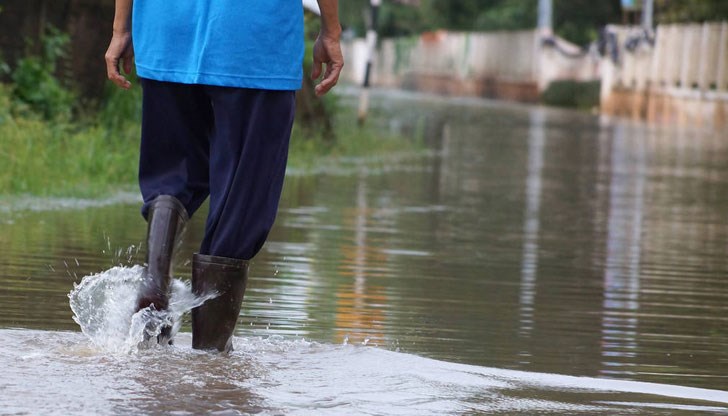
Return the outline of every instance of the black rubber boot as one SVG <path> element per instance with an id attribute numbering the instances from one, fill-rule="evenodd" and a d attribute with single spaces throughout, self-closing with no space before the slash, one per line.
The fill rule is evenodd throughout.
<path id="1" fill-rule="evenodd" d="M 161 195 L 154 199 L 150 206 L 147 217 L 148 222 L 147 239 L 146 265 L 144 272 L 142 286 L 137 301 L 137 311 L 152 305 L 155 310 L 162 311 L 168 308 L 170 285 L 172 278 L 172 267 L 174 252 L 180 241 L 188 218 L 186 210 L 180 201 L 169 195 Z M 158 338 L 159 343 L 169 342 L 171 327 L 165 326 Z"/>
<path id="2" fill-rule="evenodd" d="M 192 345 L 193 349 L 216 350 L 223 352 L 232 352 L 232 337 L 240 311 L 248 276 L 248 261 L 246 260 L 206 255 L 195 254 L 193 258 L 192 290 L 195 295 L 200 296 L 216 292 L 218 296 L 207 301 L 199 307 L 192 309 Z"/>

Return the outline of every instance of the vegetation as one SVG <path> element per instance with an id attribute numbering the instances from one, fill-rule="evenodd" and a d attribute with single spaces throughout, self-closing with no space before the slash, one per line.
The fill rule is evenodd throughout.
<path id="1" fill-rule="evenodd" d="M 582 82 L 567 80 L 559 80 L 551 83 L 541 96 L 542 102 L 548 105 L 589 110 L 599 106 L 600 92 L 600 81 L 592 81 Z"/>
<path id="2" fill-rule="evenodd" d="M 379 26 L 380 34 L 385 37 L 409 35 L 440 29 L 464 31 L 516 30 L 536 27 L 538 0 L 420 0 L 418 8 L 398 2 L 385 0 L 382 4 Z M 620 0 L 553 0 L 553 20 L 555 33 L 574 43 L 585 45 L 597 39 L 599 29 L 608 23 L 620 23 L 627 17 L 622 9 Z M 655 21 L 659 23 L 678 22 L 687 22 L 728 19 L 728 0 L 655 0 Z M 370 0 L 348 0 L 340 4 L 343 23 L 359 35 L 363 35 L 365 24 L 365 12 Z"/>
<path id="3" fill-rule="evenodd" d="M 0 195 L 15 194 L 94 196 L 111 192 L 122 187 L 134 187 L 137 167 L 141 93 L 138 87 L 126 92 L 109 86 L 103 94 L 98 93 L 92 98 L 80 96 L 76 86 L 63 81 L 71 78 L 59 76 L 67 66 L 69 37 L 60 31 L 49 28 L 39 42 L 29 42 L 24 56 L 11 64 L 0 59 L 0 103 Z M 420 0 L 418 8 L 391 0 L 384 0 L 381 10 L 379 25 L 382 36 L 410 35 L 437 29 L 464 31 L 510 30 L 532 28 L 536 23 L 537 0 Z M 290 160 L 293 167 L 313 166 L 326 157 L 390 152 L 413 146 L 409 142 L 375 134 L 370 130 L 351 129 L 353 115 L 342 108 L 333 97 L 324 101 L 311 99 L 312 84 L 306 82 L 298 101 L 298 122 L 294 130 Z M 619 0 L 554 0 L 554 28 L 558 34 L 576 43 L 585 44 L 596 39 L 598 29 L 608 23 L 619 23 L 625 18 Z M 728 19 L 728 2 L 724 0 L 655 0 L 656 22 L 661 23 Z M 592 106 L 598 89 L 596 84 L 555 83 L 542 97 L 547 104 L 583 107 Z M 348 0 L 340 4 L 343 24 L 359 35 L 363 35 L 369 0 Z M 306 20 L 310 37 L 314 32 L 317 19 Z"/>
<path id="4" fill-rule="evenodd" d="M 0 195 L 27 194 L 49 196 L 96 197 L 135 187 L 138 162 L 139 126 L 141 119 L 141 91 L 137 84 L 128 92 L 109 85 L 97 108 L 82 110 L 73 88 L 60 81 L 56 72 L 68 41 L 68 37 L 56 31 L 49 31 L 43 41 L 42 54 L 23 57 L 12 67 L 0 63 L 0 68 L 6 67 L 13 82 L 0 85 L 0 167 Z M 345 120 L 338 129 L 336 121 L 354 117 L 353 110 L 342 109 L 333 100 L 326 102 L 324 115 L 337 114 L 332 123 L 318 125 L 312 115 L 306 123 L 297 123 L 291 145 L 290 165 L 298 169 L 314 166 L 325 158 L 389 153 L 394 150 L 410 149 L 415 146 L 412 142 L 378 134 L 366 129 L 351 129 Z M 83 108 L 90 108 L 87 101 Z"/>
<path id="5" fill-rule="evenodd" d="M 719 21 L 728 19 L 728 2 L 724 0 L 693 0 L 689 1 L 681 0 L 655 0 L 655 4 L 657 12 L 656 18 L 657 22 L 662 23 L 697 22 L 710 21 Z"/>
<path id="6" fill-rule="evenodd" d="M 73 104 L 76 100 L 75 94 L 63 85 L 55 75 L 60 58 L 65 55 L 70 39 L 68 35 L 60 33 L 57 29 L 49 27 L 42 41 L 42 50 L 40 55 L 30 55 L 19 60 L 11 76 L 14 85 L 13 92 L 19 102 L 26 104 L 32 112 L 40 114 L 46 119 L 69 119 Z"/>
<path id="7" fill-rule="evenodd" d="M 100 195 L 120 185 L 130 186 L 134 183 L 136 162 L 138 158 L 137 143 L 132 133 L 137 130 L 131 120 L 117 131 L 104 127 L 104 121 L 100 119 L 96 122 L 73 121 L 65 116 L 68 109 L 55 107 L 51 102 L 32 101 L 47 112 L 39 110 L 20 98 L 17 88 L 3 84 L 0 88 L 0 135 L 3 139 L 0 145 L 0 194 L 19 194 L 24 193 L 45 195 L 84 196 Z"/>
<path id="8" fill-rule="evenodd" d="M 43 40 L 40 55 L 30 55 L 19 60 L 11 71 L 9 65 L 4 65 L 10 73 L 11 84 L 0 84 L 0 135 L 3 139 L 0 145 L 0 194 L 32 193 L 50 195 L 71 195 L 86 196 L 99 194 L 107 187 L 119 184 L 131 184 L 135 175 L 128 162 L 136 159 L 133 142 L 128 140 L 133 121 L 124 124 L 116 122 L 115 130 L 103 127 L 110 118 L 111 112 L 101 112 L 101 117 L 92 119 L 89 115 L 79 115 L 77 95 L 55 75 L 61 58 L 65 53 L 69 37 L 50 28 Z"/>
<path id="9" fill-rule="evenodd" d="M 439 29 L 466 31 L 518 30 L 536 27 L 538 0 L 421 0 L 418 8 L 390 1 L 383 2 L 381 14 L 380 32 L 383 37 L 409 35 Z M 598 28 L 610 22 L 620 21 L 620 0 L 608 0 L 596 2 L 592 0 L 554 0 L 554 28 L 558 34 L 574 42 L 584 44 L 596 39 Z M 368 0 L 350 0 L 341 4 L 343 20 L 357 32 L 362 32 L 365 25 L 362 10 L 367 7 Z"/>

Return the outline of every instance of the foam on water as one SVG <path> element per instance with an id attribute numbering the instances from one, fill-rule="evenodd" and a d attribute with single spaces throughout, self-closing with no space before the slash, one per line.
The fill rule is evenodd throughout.
<path id="1" fill-rule="evenodd" d="M 216 296 L 214 293 L 199 297 L 192 294 L 190 285 L 176 279 L 172 280 L 172 290 L 168 311 L 158 311 L 153 308 L 145 308 L 135 313 L 135 304 L 142 280 L 143 267 L 136 265 L 132 267 L 118 266 L 94 275 L 87 276 L 68 294 L 74 321 L 79 324 L 82 331 L 96 347 L 103 351 L 117 353 L 132 353 L 141 348 L 148 348 L 156 346 L 155 340 L 164 326 L 172 326 L 172 335 L 178 332 L 182 316 L 193 308 Z"/>

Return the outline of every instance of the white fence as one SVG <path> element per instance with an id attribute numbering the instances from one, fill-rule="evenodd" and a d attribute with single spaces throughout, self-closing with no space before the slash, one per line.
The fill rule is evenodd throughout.
<path id="1" fill-rule="evenodd" d="M 606 113 L 626 115 L 658 121 L 671 120 L 706 123 L 720 125 L 726 123 L 726 111 L 724 107 L 728 104 L 728 22 L 718 23 L 660 25 L 651 40 L 641 29 L 612 26 L 607 30 L 615 35 L 618 60 L 605 60 L 603 64 L 602 89 L 602 108 Z"/>
<path id="2" fill-rule="evenodd" d="M 644 90 L 648 88 L 663 88 L 673 90 L 698 91 L 703 93 L 728 91 L 728 65 L 726 61 L 728 54 L 728 22 L 718 23 L 675 25 L 662 25 L 657 28 L 653 46 L 646 42 L 639 42 L 638 46 L 632 50 L 624 49 L 616 68 L 612 86 Z M 620 45 L 640 35 L 636 29 L 610 26 L 609 30 L 616 34 Z"/>

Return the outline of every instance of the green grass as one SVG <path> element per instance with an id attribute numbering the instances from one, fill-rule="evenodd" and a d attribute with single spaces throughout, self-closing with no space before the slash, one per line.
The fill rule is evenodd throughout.
<path id="1" fill-rule="evenodd" d="M 57 78 L 57 69 L 64 56 L 70 39 L 67 35 L 49 27 L 42 40 L 43 54 L 27 56 L 17 61 L 13 68 L 0 61 L 0 71 L 8 72 L 13 84 L 0 84 L 0 197 L 29 195 L 40 196 L 93 198 L 106 196 L 136 188 L 136 179 L 138 168 L 141 113 L 141 89 L 134 73 L 130 79 L 136 86 L 127 92 L 116 88 L 110 83 L 100 102 L 81 102 L 72 85 Z M 323 105 L 337 119 L 333 120 L 335 141 L 324 135 L 323 129 L 294 127 L 288 166 L 301 172 L 314 171 L 324 165 L 329 166 L 350 161 L 349 157 L 365 156 L 375 158 L 418 148 L 414 141 L 382 134 L 373 127 L 356 128 L 354 110 L 339 107 L 336 97 L 328 96 Z M 307 54 L 312 54 L 311 42 Z"/>
<path id="2" fill-rule="evenodd" d="M 345 163 L 344 159 L 360 158 L 375 159 L 380 158 L 385 159 L 393 155 L 403 153 L 420 152 L 423 148 L 422 143 L 418 140 L 385 133 L 370 125 L 366 125 L 362 127 L 356 126 L 355 121 L 351 123 L 341 121 L 334 126 L 336 137 L 335 141 L 327 141 L 320 133 L 307 131 L 294 125 L 290 146 L 288 168 L 299 172 L 314 171 L 323 166 L 337 166 Z M 339 112 L 339 119 L 353 119 L 353 109 L 347 109 Z M 344 126 L 355 126 L 350 128 Z"/>
<path id="3" fill-rule="evenodd" d="M 137 128 L 130 124 L 114 131 L 108 129 L 97 123 L 74 123 L 62 120 L 48 120 L 38 117 L 14 114 L 8 111 L 0 111 L 0 189 L 0 195 L 29 194 L 43 196 L 63 196 L 90 197 L 113 193 L 115 189 L 134 183 L 138 156 L 138 137 Z"/>
<path id="4" fill-rule="evenodd" d="M 89 197 L 109 193 L 114 187 L 133 184 L 138 156 L 136 140 L 129 140 L 129 134 L 120 134 L 127 137 L 113 137 L 103 128 L 94 126 L 76 129 L 72 126 L 50 126 L 48 122 L 24 119 L 9 119 L 0 124 L 0 135 L 3 139 L 0 151 L 0 194 L 30 194 L 48 196 L 66 196 Z"/>
<path id="5" fill-rule="evenodd" d="M 41 196 L 93 198 L 107 196 L 122 190 L 135 189 L 138 164 L 139 124 L 137 95 L 111 95 L 104 108 L 99 114 L 83 116 L 81 121 L 47 120 L 13 104 L 7 86 L 0 85 L 0 196 L 33 195 Z M 289 160 L 289 167 L 303 170 L 344 157 L 388 155 L 394 152 L 414 150 L 419 146 L 412 140 L 381 134 L 372 127 L 358 128 L 346 128 L 353 123 L 345 121 L 336 129 L 336 141 L 327 141 L 318 133 L 294 127 Z M 344 109 L 341 118 L 354 117 Z"/>

